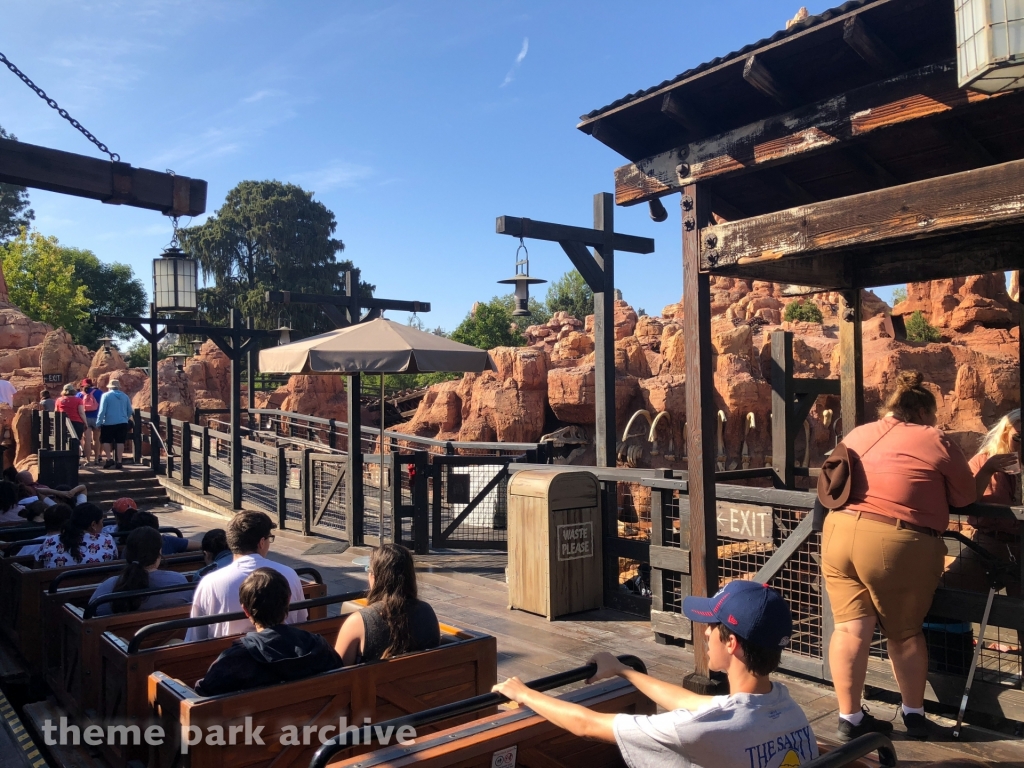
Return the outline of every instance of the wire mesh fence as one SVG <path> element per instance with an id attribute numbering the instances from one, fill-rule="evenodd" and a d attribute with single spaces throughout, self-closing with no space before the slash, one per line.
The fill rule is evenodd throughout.
<path id="1" fill-rule="evenodd" d="M 436 519 L 432 519 L 434 530 L 442 535 L 434 537 L 437 546 L 456 546 L 469 543 L 494 544 L 507 542 L 507 493 L 509 478 L 506 462 L 494 463 L 461 463 L 458 457 L 451 457 L 440 465 L 435 475 L 432 509 Z"/>

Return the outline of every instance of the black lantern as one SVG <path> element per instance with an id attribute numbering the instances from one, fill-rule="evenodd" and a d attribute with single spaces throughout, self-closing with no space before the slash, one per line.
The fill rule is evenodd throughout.
<path id="1" fill-rule="evenodd" d="M 183 372 L 184 362 L 187 360 L 188 356 L 185 352 L 177 352 L 171 355 L 172 359 L 175 361 L 175 365 L 176 371 L 180 373 Z"/>
<path id="2" fill-rule="evenodd" d="M 105 336 L 98 340 L 102 345 L 102 349 L 108 352 L 111 350 L 111 346 L 114 340 L 111 336 Z"/>
<path id="3" fill-rule="evenodd" d="M 191 341 L 191 344 L 193 349 L 194 355 L 198 356 L 200 353 L 204 342 L 200 337 Z"/>
<path id="4" fill-rule="evenodd" d="M 522 237 L 516 253 L 516 272 L 514 278 L 499 280 L 499 284 L 511 284 L 515 286 L 514 292 L 515 296 L 515 307 L 512 315 L 516 317 L 529 316 L 529 285 L 548 282 L 539 278 L 530 277 L 529 272 L 528 252 Z M 520 259 L 520 252 L 524 253 Z"/>
<path id="5" fill-rule="evenodd" d="M 174 232 L 170 245 L 165 249 L 160 258 L 154 259 L 153 265 L 155 310 L 159 313 L 193 313 L 197 311 L 197 277 L 196 262 L 190 258 L 178 247 L 177 228 L 177 218 L 173 222 Z"/>
<path id="6" fill-rule="evenodd" d="M 290 320 L 283 312 L 279 314 L 279 328 L 278 326 L 279 336 L 278 345 L 285 345 L 291 343 L 290 335 L 290 331 L 293 330 L 290 325 Z"/>

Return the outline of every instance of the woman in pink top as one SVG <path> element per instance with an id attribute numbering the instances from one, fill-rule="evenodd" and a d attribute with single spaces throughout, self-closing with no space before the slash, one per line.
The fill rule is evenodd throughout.
<path id="1" fill-rule="evenodd" d="M 995 461 L 999 467 L 992 473 L 987 485 L 981 485 L 979 502 L 1008 506 L 1021 504 L 1021 413 L 1019 408 L 1004 415 L 988 432 L 978 452 L 969 463 L 973 472 L 983 479 Z M 1004 562 L 1018 567 L 1020 548 L 1020 522 L 1011 517 L 969 516 L 962 532 L 989 552 Z M 988 581 L 979 558 L 973 551 L 963 548 L 957 560 L 950 569 L 951 576 L 946 583 L 952 587 L 987 592 Z M 1019 581 L 1008 585 L 1006 594 L 1017 596 L 1022 592 Z"/>
<path id="2" fill-rule="evenodd" d="M 923 386 L 920 372 L 901 372 L 878 421 L 855 428 L 842 440 L 850 455 L 851 487 L 848 503 L 827 516 L 822 535 L 822 568 L 835 622 L 828 656 L 840 709 L 839 734 L 845 741 L 870 732 L 889 733 L 893 726 L 864 712 L 861 703 L 871 641 L 877 623 L 888 641 L 888 652 L 903 699 L 903 716 L 909 736 L 926 740 L 928 731 L 923 709 L 928 661 L 922 626 L 943 571 L 946 549 L 941 534 L 948 527 L 950 508 L 971 505 L 1001 460 L 993 460 L 976 479 L 959 447 L 935 427 L 937 406 L 933 393 Z"/>

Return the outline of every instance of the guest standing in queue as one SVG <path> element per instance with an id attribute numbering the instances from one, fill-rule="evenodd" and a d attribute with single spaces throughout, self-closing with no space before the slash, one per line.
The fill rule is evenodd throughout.
<path id="1" fill-rule="evenodd" d="M 108 391 L 102 395 L 96 422 L 101 434 L 101 455 L 106 454 L 108 458 L 102 467 L 105 469 L 122 469 L 123 454 L 132 415 L 132 406 L 131 399 L 121 391 L 119 381 L 115 379 L 108 382 Z"/>
<path id="2" fill-rule="evenodd" d="M 77 391 L 72 384 L 66 384 L 62 390 L 62 396 L 55 402 L 55 412 L 66 415 L 76 439 L 82 440 L 87 427 L 86 416 L 83 402 L 80 398 L 76 397 Z"/>
<path id="3" fill-rule="evenodd" d="M 988 432 L 978 452 L 969 462 L 978 480 L 980 503 L 1009 506 L 1021 504 L 1021 410 L 1015 409 L 1003 416 Z M 969 516 L 962 532 L 975 542 L 1004 563 L 1012 565 L 1019 571 L 1020 535 L 1020 522 L 1013 517 Z M 988 591 L 989 585 L 980 556 L 964 546 L 951 571 L 958 576 L 950 586 L 977 591 Z M 1021 596 L 1021 585 L 1019 580 L 1006 586 L 1007 595 Z"/>
<path id="4" fill-rule="evenodd" d="M 902 697 L 902 715 L 909 737 L 924 740 L 929 734 L 923 706 L 928 666 L 927 648 L 922 626 L 943 572 L 946 549 L 942 535 L 949 523 L 949 506 L 962 507 L 975 502 L 983 477 L 975 478 L 961 449 L 936 427 L 936 398 L 923 384 L 920 372 L 907 371 L 900 373 L 878 421 L 855 428 L 842 441 L 849 454 L 850 481 L 848 501 L 826 517 L 822 535 L 823 573 L 835 623 L 829 659 L 840 711 L 838 733 L 845 742 L 870 732 L 889 733 L 893 725 L 872 717 L 861 705 L 872 637 L 877 624 L 888 641 L 888 653 Z"/>

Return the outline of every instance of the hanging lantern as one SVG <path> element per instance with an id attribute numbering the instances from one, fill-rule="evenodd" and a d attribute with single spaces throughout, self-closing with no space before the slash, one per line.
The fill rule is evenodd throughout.
<path id="1" fill-rule="evenodd" d="M 154 297 L 157 313 L 192 313 L 197 311 L 197 281 L 196 262 L 185 254 L 175 242 L 153 261 L 154 289 Z"/>
<path id="2" fill-rule="evenodd" d="M 1024 4 L 1019 0 L 955 0 L 957 37 L 958 77 L 960 87 L 991 93 L 995 93 L 1024 88 Z"/>
<path id="3" fill-rule="evenodd" d="M 292 329 L 290 325 L 290 319 L 281 312 L 279 315 L 279 325 L 278 329 L 279 335 L 278 346 L 285 345 L 291 343 L 290 332 Z"/>
<path id="4" fill-rule="evenodd" d="M 529 272 L 528 252 L 522 237 L 516 253 L 516 272 L 514 277 L 498 281 L 499 284 L 514 284 L 515 306 L 512 316 L 516 317 L 529 316 L 529 285 L 534 284 L 540 284 L 548 281 L 538 278 L 530 277 Z M 523 257 L 519 258 L 522 251 Z"/>

